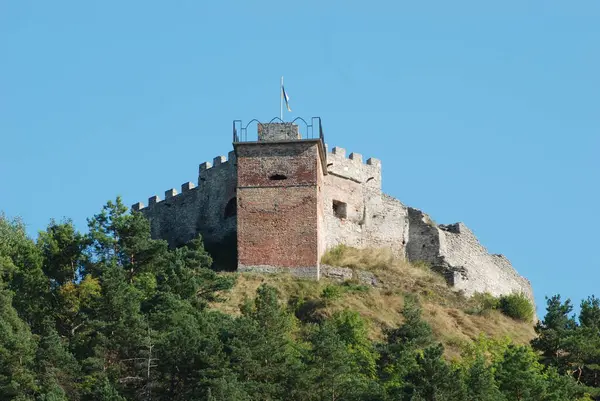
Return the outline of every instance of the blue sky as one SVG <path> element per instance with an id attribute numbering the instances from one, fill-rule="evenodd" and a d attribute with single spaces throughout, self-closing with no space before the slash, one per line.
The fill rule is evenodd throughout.
<path id="1" fill-rule="evenodd" d="M 114 1 L 95 2 L 3 0 L 0 7 L 0 211 L 23 218 L 33 236 L 52 218 L 71 217 L 79 228 L 86 228 L 86 218 L 99 211 L 104 202 L 120 194 L 129 205 L 196 179 L 199 164 L 231 150 L 231 120 L 269 119 L 279 114 L 279 78 L 283 74 L 293 110 L 285 118 L 321 116 L 328 144 L 382 159 L 384 190 L 409 205 L 426 211 L 439 223 L 465 222 L 492 253 L 504 253 L 533 284 L 540 312 L 544 309 L 544 295 L 559 293 L 576 301 L 597 291 L 600 274 L 598 257 L 600 144 L 600 3 L 596 1 L 509 1 L 496 3 L 476 1 L 387 2 L 315 1 L 290 2 Z"/>

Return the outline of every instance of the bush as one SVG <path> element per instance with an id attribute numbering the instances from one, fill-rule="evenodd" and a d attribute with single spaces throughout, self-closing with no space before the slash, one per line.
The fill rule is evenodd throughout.
<path id="1" fill-rule="evenodd" d="M 532 302 L 523 294 L 518 294 L 514 293 L 514 294 L 502 296 L 499 300 L 499 309 L 506 315 L 514 319 L 528 322 L 533 320 L 534 314 L 534 308 Z"/>
<path id="2" fill-rule="evenodd" d="M 369 292 L 370 288 L 370 286 L 362 284 L 359 282 L 355 280 L 347 280 L 342 283 L 342 285 L 347 291 L 352 292 Z"/>
<path id="3" fill-rule="evenodd" d="M 341 298 L 342 294 L 343 294 L 343 290 L 340 286 L 334 285 L 328 285 L 323 288 L 322 295 L 321 295 L 324 299 L 329 301 L 334 300 Z"/>
<path id="4" fill-rule="evenodd" d="M 473 306 L 465 312 L 475 314 L 484 315 L 491 311 L 500 308 L 500 299 L 486 292 L 487 293 L 474 293 L 470 300 Z"/>

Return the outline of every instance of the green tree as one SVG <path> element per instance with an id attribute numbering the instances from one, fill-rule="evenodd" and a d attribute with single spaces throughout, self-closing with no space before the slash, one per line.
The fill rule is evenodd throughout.
<path id="1" fill-rule="evenodd" d="M 533 348 L 541 352 L 543 364 L 555 366 L 562 373 L 569 371 L 570 367 L 568 347 L 570 337 L 574 334 L 577 324 L 574 317 L 570 316 L 573 308 L 569 299 L 562 303 L 560 295 L 556 295 L 547 299 L 546 316 L 536 324 L 535 329 L 537 336 L 532 342 Z"/>
<path id="2" fill-rule="evenodd" d="M 529 347 L 524 346 L 510 345 L 504 353 L 502 360 L 496 362 L 494 367 L 495 371 L 495 378 L 501 391 L 505 396 L 508 401 L 543 400 L 546 394 L 547 386 L 543 371 L 543 366 L 537 361 L 538 357 Z"/>
<path id="3" fill-rule="evenodd" d="M 591 296 L 581 302 L 581 306 L 579 316 L 579 324 L 568 341 L 569 342 L 568 349 L 572 372 L 577 381 L 591 387 L 600 388 L 600 300 L 593 296 Z"/>
<path id="4" fill-rule="evenodd" d="M 140 275 L 146 273 L 156 274 L 164 264 L 164 257 L 167 251 L 167 245 L 165 241 L 151 239 L 149 223 L 141 213 L 128 214 L 128 209 L 122 202 L 121 198 L 117 197 L 115 201 L 108 201 L 100 213 L 88 220 L 91 261 L 85 272 L 91 273 L 95 276 L 100 276 L 103 269 L 114 266 L 122 268 L 127 274 L 128 283 L 133 283 L 135 278 Z"/>
<path id="5" fill-rule="evenodd" d="M 497 385 L 491 368 L 487 363 L 485 358 L 480 354 L 469 367 L 466 372 L 465 382 L 467 390 L 467 395 L 466 399 L 470 401 L 501 401 L 505 399 L 500 392 Z"/>
<path id="6" fill-rule="evenodd" d="M 237 319 L 231 333 L 226 340 L 226 344 L 230 357 L 231 368 L 237 375 L 239 381 L 245 383 L 245 390 L 252 398 L 266 400 L 289 399 L 291 391 L 298 380 L 301 369 L 300 351 L 293 338 L 296 322 L 294 316 L 289 313 L 279 304 L 276 290 L 272 287 L 263 284 L 257 291 L 257 295 L 253 303 L 246 303 L 242 309 L 242 316 Z"/>
<path id="7" fill-rule="evenodd" d="M 12 306 L 12 295 L 0 284 L 0 397 L 7 400 L 20 399 L 31 399 L 38 390 L 34 372 L 32 371 L 37 345 L 26 323 L 21 320 Z"/>
<path id="8" fill-rule="evenodd" d="M 346 311 L 337 314 L 318 325 L 309 336 L 310 347 L 306 351 L 305 385 L 303 399 L 310 400 L 355 400 L 372 399 L 380 392 L 376 378 L 376 364 L 378 355 L 375 351 L 371 342 L 367 339 L 366 324 L 356 313 Z"/>
<path id="9" fill-rule="evenodd" d="M 76 231 L 71 221 L 68 220 L 63 223 L 56 223 L 53 219 L 46 230 L 39 233 L 37 244 L 41 252 L 43 259 L 42 268 L 45 274 L 51 281 L 55 287 L 74 281 L 78 272 L 85 260 L 85 256 L 83 252 L 86 247 L 85 237 Z"/>
<path id="10" fill-rule="evenodd" d="M 405 322 L 398 328 L 388 331 L 386 343 L 382 346 L 379 370 L 382 383 L 389 397 L 393 399 L 402 397 L 403 389 L 407 384 L 406 378 L 409 373 L 418 369 L 417 358 L 423 349 L 434 344 L 431 327 L 421 318 L 421 309 L 415 296 L 406 295 L 402 312 Z"/>
<path id="11" fill-rule="evenodd" d="M 444 347 L 440 344 L 436 344 L 426 348 L 422 354 L 418 355 L 416 367 L 408 373 L 406 380 L 407 385 L 404 388 L 404 399 L 417 401 L 452 401 L 450 400 L 460 401 L 465 400 L 467 391 L 462 374 L 460 369 L 452 367 L 443 358 Z"/>
<path id="12" fill-rule="evenodd" d="M 2 278 L 10 290 L 17 295 L 12 302 L 20 317 L 30 326 L 34 333 L 39 329 L 38 325 L 51 311 L 50 305 L 52 300 L 49 281 L 42 269 L 42 256 L 39 250 L 31 239 L 27 237 L 24 224 L 17 219 L 11 221 L 0 215 L 0 264 Z"/>
<path id="13" fill-rule="evenodd" d="M 227 276 L 218 274 L 209 268 L 213 261 L 204 248 L 201 237 L 197 237 L 183 247 L 170 251 L 164 267 L 157 277 L 159 291 L 175 293 L 183 299 L 187 299 L 202 309 L 210 302 L 221 301 L 219 294 L 232 288 L 235 282 L 235 277 L 231 275 Z"/>
<path id="14" fill-rule="evenodd" d="M 76 400 L 80 398 L 79 390 L 76 385 L 78 379 L 80 367 L 73 355 L 69 352 L 64 341 L 59 336 L 54 327 L 53 322 L 46 322 L 44 332 L 40 339 L 36 354 L 35 363 L 37 376 L 42 388 L 40 391 L 44 396 L 41 398 L 48 401 L 52 400 L 56 401 L 61 400 Z"/>
<path id="15" fill-rule="evenodd" d="M 229 325 L 230 319 L 220 314 L 198 310 L 191 304 L 171 294 L 162 294 L 155 299 L 149 313 L 149 318 L 154 338 L 149 338 L 143 358 L 139 359 L 140 373 L 137 374 L 151 390 L 147 392 L 155 395 L 158 399 L 175 400 L 207 399 L 211 388 L 221 395 L 233 391 L 231 386 L 235 380 L 229 369 L 229 363 L 220 338 L 221 330 Z"/>

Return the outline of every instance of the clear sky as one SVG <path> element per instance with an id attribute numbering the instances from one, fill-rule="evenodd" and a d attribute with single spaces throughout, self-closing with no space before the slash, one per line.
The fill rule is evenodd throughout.
<path id="1" fill-rule="evenodd" d="M 283 74 L 293 110 L 285 118 L 322 116 L 327 143 L 383 160 L 383 190 L 408 205 L 424 210 L 439 223 L 465 222 L 492 253 L 504 253 L 533 284 L 540 312 L 544 310 L 544 295 L 559 293 L 576 301 L 599 290 L 600 262 L 597 254 L 600 225 L 600 2 L 596 0 L 568 1 L 358 1 L 210 1 L 50 1 L 0 0 L 0 208 L 9 216 L 22 216 L 33 236 L 52 218 L 71 217 L 79 228 L 86 229 L 86 218 L 98 212 L 105 202 L 120 193 L 128 205 L 197 179 L 198 164 L 231 151 L 231 120 L 271 119 L 279 114 L 279 78 Z"/>

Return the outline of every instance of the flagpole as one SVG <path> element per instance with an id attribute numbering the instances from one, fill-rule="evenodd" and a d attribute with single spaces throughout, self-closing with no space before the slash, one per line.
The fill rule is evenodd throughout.
<path id="1" fill-rule="evenodd" d="M 281 80 L 280 87 L 279 92 L 280 90 L 280 118 L 283 122 L 283 76 L 281 76 Z"/>

